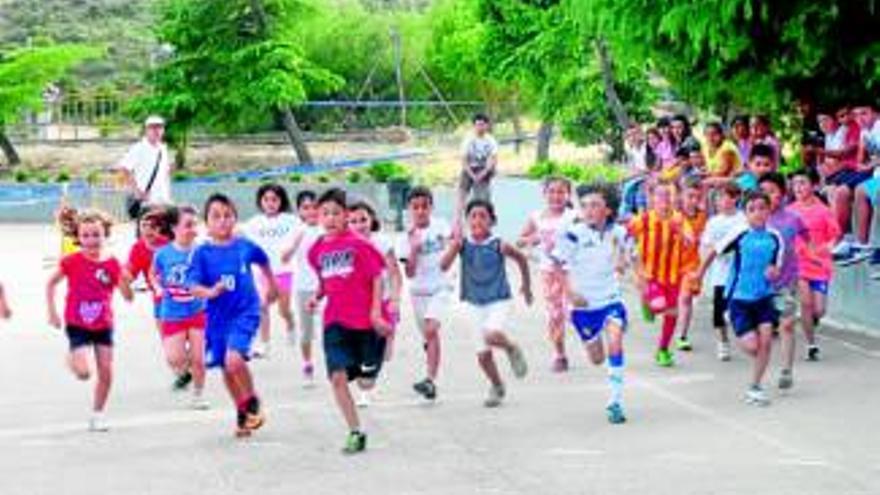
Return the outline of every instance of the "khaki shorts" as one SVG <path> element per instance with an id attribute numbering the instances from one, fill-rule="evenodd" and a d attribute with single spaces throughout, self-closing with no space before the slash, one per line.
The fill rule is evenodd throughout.
<path id="1" fill-rule="evenodd" d="M 490 185 L 495 173 L 490 174 L 484 182 L 475 183 L 471 177 L 466 171 L 462 170 L 459 181 L 459 189 L 466 202 L 472 199 L 481 199 L 489 201 L 491 200 L 491 194 Z"/>

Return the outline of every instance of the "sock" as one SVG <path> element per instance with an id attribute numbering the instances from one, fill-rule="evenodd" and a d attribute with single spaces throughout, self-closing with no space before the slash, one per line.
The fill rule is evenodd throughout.
<path id="1" fill-rule="evenodd" d="M 664 315 L 662 321 L 661 333 L 659 341 L 659 348 L 662 350 L 668 350 L 671 341 L 674 335 L 676 326 L 677 318 L 674 316 Z"/>
<path id="2" fill-rule="evenodd" d="M 621 404 L 622 402 L 624 359 L 624 355 L 622 353 L 615 355 L 609 355 L 607 359 L 608 373 L 608 381 L 610 389 L 610 395 L 609 404 Z"/>

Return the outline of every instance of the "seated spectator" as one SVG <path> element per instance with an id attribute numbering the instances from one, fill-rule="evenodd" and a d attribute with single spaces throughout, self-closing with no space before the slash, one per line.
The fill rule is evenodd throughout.
<path id="1" fill-rule="evenodd" d="M 740 163 L 744 164 L 748 163 L 751 152 L 751 138 L 749 122 L 749 117 L 745 115 L 734 117 L 732 124 L 731 139 L 736 146 L 739 152 Z"/>
<path id="2" fill-rule="evenodd" d="M 654 148 L 655 154 L 661 165 L 665 166 L 670 165 L 675 161 L 674 151 L 675 151 L 671 134 L 669 117 L 661 117 L 656 124 L 657 131 L 660 137 L 660 141 Z"/>
<path id="3" fill-rule="evenodd" d="M 880 177 L 875 176 L 862 183 L 856 188 L 855 197 L 856 218 L 857 222 L 854 242 L 844 242 L 835 247 L 835 260 L 842 265 L 854 264 L 870 257 L 872 265 L 880 265 L 880 250 L 872 250 L 869 245 L 872 222 L 872 214 L 878 203 L 880 191 Z M 880 116 L 872 104 L 862 104 L 852 110 L 861 129 L 859 148 L 857 154 L 857 161 L 861 170 L 871 170 L 880 166 Z M 880 279 L 880 271 L 874 271 L 871 278 Z"/>
<path id="4" fill-rule="evenodd" d="M 670 124 L 673 147 L 674 153 L 681 149 L 692 149 L 700 145 L 692 133 L 690 122 L 686 116 L 680 114 L 673 117 Z"/>
<path id="5" fill-rule="evenodd" d="M 722 125 L 718 122 L 712 122 L 707 125 L 704 131 L 706 142 L 705 159 L 710 176 L 719 177 L 729 177 L 741 172 L 742 168 L 742 163 L 740 159 L 739 151 L 733 143 L 725 137 Z"/>
<path id="6" fill-rule="evenodd" d="M 781 148 L 778 140 L 772 131 L 770 121 L 768 117 L 764 115 L 757 115 L 751 118 L 751 146 L 753 147 L 760 144 L 768 146 L 773 151 L 772 160 L 771 160 L 774 171 L 778 169 L 781 157 L 780 152 Z M 752 154 L 750 153 L 750 161 Z"/>
<path id="7" fill-rule="evenodd" d="M 652 148 L 649 144 L 639 124 L 634 123 L 627 129 L 624 147 L 626 158 L 626 164 L 631 172 L 643 173 L 647 171 L 648 167 L 656 161 L 656 157 Z"/>

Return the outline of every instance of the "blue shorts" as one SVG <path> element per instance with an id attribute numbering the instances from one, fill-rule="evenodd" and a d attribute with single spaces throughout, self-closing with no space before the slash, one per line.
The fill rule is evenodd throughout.
<path id="1" fill-rule="evenodd" d="M 880 177 L 872 177 L 860 185 L 865 191 L 867 196 L 874 207 L 876 207 L 880 198 L 878 198 L 878 193 L 880 193 Z"/>
<path id="2" fill-rule="evenodd" d="M 349 381 L 361 378 L 373 380 L 378 376 L 384 362 L 386 339 L 372 330 L 353 330 L 337 323 L 332 323 L 325 328 L 323 339 L 323 345 L 328 376 L 339 371 L 345 370 Z"/>
<path id="3" fill-rule="evenodd" d="M 234 351 L 247 360 L 250 355 L 252 342 L 258 330 L 260 323 L 260 315 L 247 315 L 224 321 L 222 325 L 214 325 L 210 321 L 205 332 L 206 342 L 206 367 L 224 367 L 227 352 Z"/>
<path id="4" fill-rule="evenodd" d="M 754 301 L 746 301 L 733 299 L 728 302 L 729 314 L 734 333 L 738 338 L 742 338 L 749 333 L 755 331 L 760 326 L 766 324 L 771 324 L 775 327 L 779 322 L 779 313 L 774 302 L 774 296 L 770 296 Z"/>
<path id="5" fill-rule="evenodd" d="M 577 332 L 583 342 L 590 342 L 596 339 L 607 325 L 612 322 L 619 324 L 625 330 L 628 322 L 626 309 L 622 303 L 616 302 L 598 309 L 591 310 L 587 309 L 576 309 L 571 312 L 571 321 Z"/>
<path id="6" fill-rule="evenodd" d="M 807 280 L 809 288 L 813 292 L 819 293 L 827 296 L 829 293 L 829 282 L 822 280 Z"/>
<path id="7" fill-rule="evenodd" d="M 113 329 L 91 330 L 68 324 L 65 328 L 69 343 L 69 349 L 73 351 L 81 347 L 96 347 L 98 346 L 113 347 Z"/>

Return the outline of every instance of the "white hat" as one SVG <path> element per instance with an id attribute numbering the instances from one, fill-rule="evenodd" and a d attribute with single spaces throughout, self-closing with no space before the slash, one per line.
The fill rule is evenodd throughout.
<path id="1" fill-rule="evenodd" d="M 157 115 L 151 115 L 146 119 L 144 125 L 146 126 L 154 126 L 152 125 L 165 126 L 165 120 L 161 117 Z"/>

